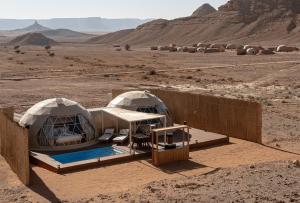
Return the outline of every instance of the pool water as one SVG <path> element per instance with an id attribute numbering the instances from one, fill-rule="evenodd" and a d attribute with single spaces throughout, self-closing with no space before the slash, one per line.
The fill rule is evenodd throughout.
<path id="1" fill-rule="evenodd" d="M 66 164 L 81 161 L 92 159 L 102 158 L 104 157 L 116 155 L 120 154 L 124 154 L 125 152 L 122 151 L 113 147 L 106 147 L 102 148 L 98 148 L 89 150 L 74 152 L 67 153 L 56 155 L 51 156 L 51 158 L 58 162 L 62 163 L 60 164 Z"/>

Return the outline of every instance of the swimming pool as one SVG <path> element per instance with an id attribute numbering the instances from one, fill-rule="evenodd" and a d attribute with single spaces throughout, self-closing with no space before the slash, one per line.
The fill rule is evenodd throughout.
<path id="1" fill-rule="evenodd" d="M 51 158 L 58 162 L 62 164 L 66 164 L 76 162 L 92 159 L 102 158 L 104 157 L 116 155 L 120 154 L 124 154 L 125 152 L 121 150 L 115 148 L 111 146 L 109 147 L 97 148 L 89 150 L 74 152 L 67 153 L 56 155 L 51 156 Z"/>

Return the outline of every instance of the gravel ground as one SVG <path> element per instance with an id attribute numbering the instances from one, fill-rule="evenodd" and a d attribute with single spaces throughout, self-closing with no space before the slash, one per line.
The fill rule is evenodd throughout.
<path id="1" fill-rule="evenodd" d="M 78 201 L 81 202 L 300 202 L 300 165 L 291 162 L 275 162 L 244 166 L 236 168 L 229 168 L 217 170 L 209 174 L 173 180 L 165 180 L 148 184 L 142 188 L 133 189 L 127 192 L 113 195 L 114 196 L 98 195 L 97 197 L 86 200 Z"/>

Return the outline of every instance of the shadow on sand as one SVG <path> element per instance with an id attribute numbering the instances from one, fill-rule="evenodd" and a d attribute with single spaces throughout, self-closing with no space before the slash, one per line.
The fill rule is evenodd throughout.
<path id="1" fill-rule="evenodd" d="M 56 203 L 60 202 L 62 201 L 58 198 L 56 196 L 47 186 L 39 176 L 32 170 L 31 171 L 31 184 L 29 188 L 34 192 L 38 194 L 46 199 L 51 202 Z"/>
<path id="2" fill-rule="evenodd" d="M 203 168 L 207 168 L 208 166 L 203 165 L 190 160 L 185 160 L 187 161 L 180 161 L 164 165 L 159 167 L 159 169 L 166 173 L 170 174 L 179 173 L 191 170 Z"/>
<path id="3" fill-rule="evenodd" d="M 163 172 L 169 174 L 175 174 L 175 173 L 179 174 L 182 172 L 188 171 L 191 170 L 203 168 L 207 168 L 208 166 L 200 164 L 190 160 L 180 161 L 175 162 L 173 163 L 165 164 L 159 167 L 152 165 L 152 161 L 153 160 L 149 159 L 145 161 L 148 163 L 144 163 L 141 161 L 139 161 L 139 163 L 152 168 Z"/>

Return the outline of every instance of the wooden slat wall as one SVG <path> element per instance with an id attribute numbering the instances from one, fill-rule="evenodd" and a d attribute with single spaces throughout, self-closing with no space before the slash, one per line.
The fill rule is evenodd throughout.
<path id="1" fill-rule="evenodd" d="M 262 127 L 262 109 L 259 103 L 235 99 L 224 98 L 212 96 L 191 93 L 174 91 L 175 90 L 154 89 L 150 89 L 151 93 L 157 96 L 163 100 L 167 106 L 172 116 L 175 123 L 181 124 L 185 121 L 187 121 L 189 126 L 211 132 L 218 133 L 237 138 L 257 143 L 262 143 L 262 135 L 261 131 Z M 113 90 L 113 98 L 124 92 L 132 90 L 124 89 Z"/>
<path id="2" fill-rule="evenodd" d="M 186 146 L 185 147 L 172 150 L 160 151 L 153 151 L 155 152 L 151 155 L 153 156 L 152 158 L 154 165 L 159 166 L 165 164 L 174 162 L 179 161 L 189 160 L 189 148 L 190 147 Z"/>
<path id="3" fill-rule="evenodd" d="M 0 153 L 5 159 L 10 166 L 12 170 L 16 173 L 19 178 L 25 185 L 29 185 L 30 181 L 30 175 L 29 154 L 28 131 L 29 129 L 23 128 L 13 121 L 13 116 L 14 112 L 13 108 L 7 108 L 3 109 L 0 109 Z"/>

